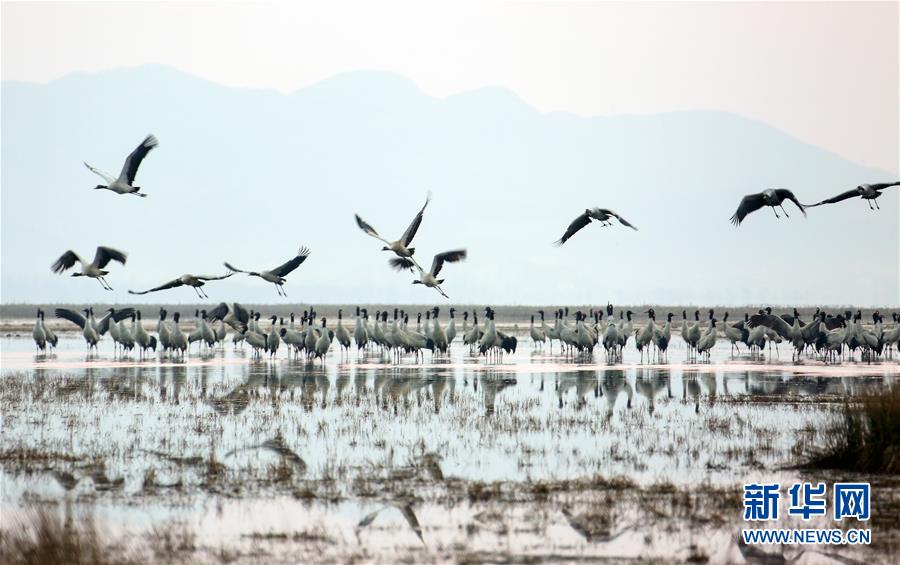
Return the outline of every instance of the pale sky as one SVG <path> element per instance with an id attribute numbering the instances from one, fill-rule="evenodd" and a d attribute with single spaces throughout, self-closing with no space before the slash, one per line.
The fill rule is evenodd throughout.
<path id="1" fill-rule="evenodd" d="M 726 111 L 758 120 L 858 163 L 898 173 L 898 3 L 680 3 L 519 2 L 441 3 L 419 2 L 378 2 L 130 3 L 2 3 L 2 79 L 43 83 L 77 71 L 98 71 L 158 62 L 225 85 L 292 91 L 342 72 L 364 69 L 393 71 L 407 76 L 429 94 L 440 97 L 486 86 L 506 86 L 542 112 L 562 111 L 585 115 L 645 114 L 701 108 Z"/>

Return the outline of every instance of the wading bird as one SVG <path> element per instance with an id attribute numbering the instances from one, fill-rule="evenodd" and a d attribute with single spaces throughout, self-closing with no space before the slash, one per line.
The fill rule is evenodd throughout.
<path id="1" fill-rule="evenodd" d="M 125 253 L 105 246 L 99 246 L 96 251 L 95 257 L 91 263 L 86 262 L 72 250 L 67 251 L 51 266 L 51 270 L 55 273 L 59 274 L 74 266 L 76 262 L 81 263 L 81 272 L 70 275 L 76 277 L 84 276 L 96 279 L 107 290 L 113 290 L 104 277 L 109 272 L 104 269 L 112 259 L 125 265 L 127 256 Z"/>
<path id="2" fill-rule="evenodd" d="M 789 200 L 795 203 L 795 204 L 806 217 L 805 206 L 799 202 L 793 193 L 787 189 L 779 188 L 781 189 L 767 189 L 760 193 L 750 194 L 743 197 L 735 213 L 730 220 L 735 226 L 739 226 L 746 216 L 766 206 L 772 207 L 777 219 L 780 217 L 774 207 L 780 207 L 786 217 L 790 218 L 782 205 L 785 200 Z"/>
<path id="3" fill-rule="evenodd" d="M 221 276 L 210 276 L 185 274 L 173 280 L 151 289 L 144 291 L 135 291 L 129 290 L 128 293 L 135 295 L 142 295 L 163 290 L 180 287 L 185 285 L 193 287 L 195 291 L 200 298 L 208 298 L 208 296 L 202 288 L 207 281 L 220 280 L 226 279 L 234 274 L 233 271 Z"/>
<path id="4" fill-rule="evenodd" d="M 110 309 L 106 315 L 98 321 L 94 320 L 93 315 L 92 308 L 83 310 L 84 315 L 77 311 L 64 308 L 56 308 L 54 312 L 56 317 L 68 320 L 79 326 L 83 331 L 83 336 L 89 349 L 95 348 L 101 337 L 109 330 L 111 320 L 117 322 L 129 317 L 134 313 L 134 308 L 125 308 L 120 310 Z"/>
<path id="5" fill-rule="evenodd" d="M 444 298 L 449 298 L 440 287 L 445 279 L 436 279 L 446 261 L 452 263 L 464 260 L 467 256 L 467 251 L 464 249 L 459 249 L 436 254 L 433 259 L 433 261 L 430 271 L 426 272 L 411 258 L 400 257 L 389 260 L 390 265 L 399 271 L 416 268 L 419 272 L 419 279 L 412 281 L 412 284 L 421 284 L 431 288 L 435 288 Z"/>
<path id="6" fill-rule="evenodd" d="M 226 262 L 224 264 L 227 269 L 234 272 L 243 273 L 260 278 L 275 285 L 280 296 L 287 296 L 283 289 L 283 285 L 286 281 L 285 277 L 303 263 L 310 254 L 310 250 L 305 247 L 301 247 L 298 251 L 295 257 L 289 260 L 283 264 L 271 270 L 267 270 L 258 272 L 241 270 Z"/>
<path id="7" fill-rule="evenodd" d="M 900 182 L 893 182 L 891 183 L 862 184 L 853 189 L 849 190 L 838 195 L 809 206 L 812 207 L 840 202 L 851 198 L 858 197 L 867 201 L 870 209 L 881 209 L 876 199 L 881 196 L 881 191 L 892 186 L 900 186 Z M 875 208 L 871 205 L 875 202 Z"/>
<path id="8" fill-rule="evenodd" d="M 561 246 L 580 230 L 591 223 L 592 219 L 599 221 L 602 227 L 607 227 L 612 225 L 610 219 L 614 217 L 623 225 L 631 228 L 637 231 L 636 227 L 612 210 L 595 207 L 596 208 L 585 209 L 585 212 L 572 221 L 561 238 L 553 244 L 557 246 Z"/>
<path id="9" fill-rule="evenodd" d="M 156 137 L 151 134 L 146 137 L 143 141 L 126 159 L 121 172 L 118 178 L 114 178 L 109 174 L 95 168 L 85 162 L 84 165 L 91 171 L 104 179 L 109 184 L 95 186 L 94 189 L 106 189 L 121 194 L 131 194 L 142 197 L 146 197 L 146 194 L 139 192 L 141 187 L 133 185 L 139 167 L 142 161 L 151 150 L 159 145 Z"/>
<path id="10" fill-rule="evenodd" d="M 210 323 L 220 320 L 232 328 L 239 333 L 246 331 L 250 318 L 249 312 L 239 303 L 235 303 L 230 307 L 226 302 L 221 302 L 214 308 L 209 311 L 206 318 Z"/>
<path id="11" fill-rule="evenodd" d="M 393 251 L 398 257 L 405 258 L 411 258 L 415 252 L 415 248 L 409 247 L 418 230 L 422 221 L 424 212 L 430 202 L 431 194 L 429 193 L 422 208 L 414 218 L 399 240 L 391 242 L 379 235 L 377 231 L 369 224 L 362 219 L 359 215 L 355 215 L 356 222 L 359 228 L 365 232 L 366 234 L 379 240 L 386 244 L 381 251 Z"/>

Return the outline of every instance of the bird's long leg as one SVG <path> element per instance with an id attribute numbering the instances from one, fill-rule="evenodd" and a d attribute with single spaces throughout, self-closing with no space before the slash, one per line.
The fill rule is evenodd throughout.
<path id="1" fill-rule="evenodd" d="M 194 288 L 195 292 L 198 296 L 198 297 L 203 298 L 203 297 L 200 293 L 200 289 L 197 287 L 191 287 Z"/>
<path id="2" fill-rule="evenodd" d="M 114 290 L 105 278 L 105 277 L 106 276 L 102 277 L 104 283 L 110 291 Z"/>
<path id="3" fill-rule="evenodd" d="M 96 278 L 96 279 L 101 286 L 106 290 L 108 290 L 107 289 L 106 285 L 104 285 L 101 278 L 99 277 Z"/>
<path id="4" fill-rule="evenodd" d="M 874 202 L 875 206 L 879 211 L 880 209 L 880 205 L 878 203 L 877 199 L 873 199 L 872 201 Z"/>
<path id="5" fill-rule="evenodd" d="M 279 285 L 279 287 L 281 290 L 282 296 L 287 297 L 286 290 L 285 292 L 282 285 Z"/>
<path id="6" fill-rule="evenodd" d="M 786 218 L 789 218 L 789 216 L 786 211 L 783 207 L 783 205 L 779 204 L 779 206 L 784 214 Z"/>
<path id="7" fill-rule="evenodd" d="M 777 211 L 773 205 L 772 208 L 774 215 L 775 213 L 776 218 L 780 218 L 780 217 L 777 213 Z"/>

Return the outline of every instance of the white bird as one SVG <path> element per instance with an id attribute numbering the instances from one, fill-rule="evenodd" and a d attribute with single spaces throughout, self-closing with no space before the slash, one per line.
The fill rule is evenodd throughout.
<path id="1" fill-rule="evenodd" d="M 213 276 L 185 274 L 173 280 L 151 289 L 139 292 L 137 291 L 128 290 L 128 294 L 138 295 L 142 295 L 163 290 L 180 287 L 185 285 L 193 287 L 195 291 L 200 298 L 208 298 L 208 296 L 202 288 L 206 281 L 221 280 L 225 279 L 233 275 L 233 271 L 221 276 Z"/>
<path id="2" fill-rule="evenodd" d="M 286 281 L 285 277 L 293 271 L 306 260 L 310 253 L 309 249 L 305 247 L 301 247 L 297 252 L 296 256 L 274 269 L 261 271 L 247 271 L 239 269 L 226 262 L 224 263 L 225 267 L 234 272 L 246 273 L 250 276 L 255 276 L 260 278 L 275 285 L 279 295 L 286 296 L 283 286 Z"/>
<path id="3" fill-rule="evenodd" d="M 636 227 L 627 221 L 621 216 L 612 210 L 596 207 L 585 209 L 584 213 L 575 218 L 570 224 L 561 238 L 554 243 L 557 246 L 561 246 L 580 230 L 591 223 L 592 219 L 600 222 L 602 227 L 607 227 L 612 225 L 610 219 L 614 217 L 623 225 L 631 228 L 637 231 Z"/>
<path id="4" fill-rule="evenodd" d="M 92 262 L 88 263 L 82 259 L 72 250 L 67 251 L 51 266 L 51 270 L 55 273 L 59 274 L 74 266 L 77 261 L 81 266 L 81 273 L 72 273 L 71 276 L 76 277 L 84 276 L 96 279 L 107 290 L 113 290 L 105 279 L 108 271 L 104 269 L 112 259 L 125 265 L 127 257 L 126 253 L 104 246 L 99 246 Z"/>
<path id="5" fill-rule="evenodd" d="M 424 212 L 430 202 L 431 194 L 429 193 L 422 208 L 414 218 L 399 240 L 391 242 L 379 235 L 373 227 L 362 219 L 359 215 L 355 215 L 356 222 L 359 228 L 368 235 L 381 241 L 386 244 L 381 251 L 393 251 L 398 257 L 405 258 L 411 258 L 415 252 L 415 248 L 409 247 L 421 224 Z"/>
<path id="6" fill-rule="evenodd" d="M 142 197 L 146 197 L 146 193 L 140 193 L 140 187 L 133 184 L 139 167 L 142 161 L 151 150 L 158 146 L 158 141 L 156 137 L 151 134 L 147 136 L 139 146 L 126 158 L 121 172 L 118 178 L 114 178 L 109 174 L 93 167 L 85 162 L 84 165 L 90 170 L 105 180 L 109 184 L 95 186 L 94 189 L 106 189 L 121 194 L 130 194 Z"/>
<path id="7" fill-rule="evenodd" d="M 425 271 L 411 258 L 396 257 L 390 260 L 391 266 L 398 270 L 410 270 L 417 269 L 419 273 L 419 279 L 412 281 L 412 284 L 421 284 L 427 287 L 434 288 L 445 298 L 449 298 L 440 287 L 445 279 L 436 279 L 439 274 L 445 262 L 454 263 L 464 260 L 467 256 L 467 251 L 464 249 L 459 249 L 436 254 L 433 259 L 433 261 L 430 271 Z"/>

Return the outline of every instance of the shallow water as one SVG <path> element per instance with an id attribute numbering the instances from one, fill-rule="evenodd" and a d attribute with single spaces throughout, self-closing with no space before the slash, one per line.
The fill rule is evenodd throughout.
<path id="1" fill-rule="evenodd" d="M 793 364 L 788 347 L 771 359 L 732 358 L 728 345 L 718 344 L 709 363 L 688 363 L 676 336 L 667 363 L 642 364 L 631 347 L 620 364 L 607 364 L 601 351 L 591 359 L 570 359 L 522 344 L 517 353 L 494 362 L 472 355 L 457 343 L 450 357 L 393 363 L 377 353 L 331 353 L 324 364 L 290 359 L 283 347 L 275 360 L 230 347 L 188 355 L 184 361 L 113 357 L 110 339 L 101 344 L 100 354 L 86 357 L 82 338 L 66 333 L 52 356 L 35 355 L 30 339 L 3 339 L 0 360 L 2 506 L 9 511 L 62 501 L 76 502 L 75 512 L 91 512 L 115 536 L 172 523 L 186 524 L 202 539 L 205 555 L 221 546 L 251 559 L 257 549 L 276 559 L 283 551 L 380 559 L 401 547 L 417 559 L 436 560 L 465 551 L 501 552 L 515 546 L 520 556 L 546 550 L 550 531 L 559 555 L 664 556 L 681 533 L 693 530 L 689 517 L 671 519 L 668 534 L 647 541 L 648 528 L 633 528 L 599 546 L 577 534 L 560 508 L 601 498 L 637 523 L 647 522 L 642 500 L 656 491 L 698 493 L 703 489 L 725 494 L 727 523 L 711 530 L 698 546 L 707 556 L 724 555 L 716 536 L 731 539 L 740 519 L 740 486 L 750 480 L 793 482 L 802 475 L 787 468 L 796 462 L 798 446 L 813 446 L 845 397 L 876 391 L 897 379 L 897 362 L 824 364 L 809 358 Z M 558 485 L 587 480 L 590 488 L 562 489 L 536 501 L 518 492 L 532 492 L 536 484 Z M 414 506 L 426 539 L 418 540 L 397 502 Z M 608 481 L 627 480 L 623 491 L 641 495 L 610 502 Z M 353 528 L 367 513 L 389 506 L 368 528 Z M 483 497 L 480 485 L 496 485 L 500 494 Z"/>

